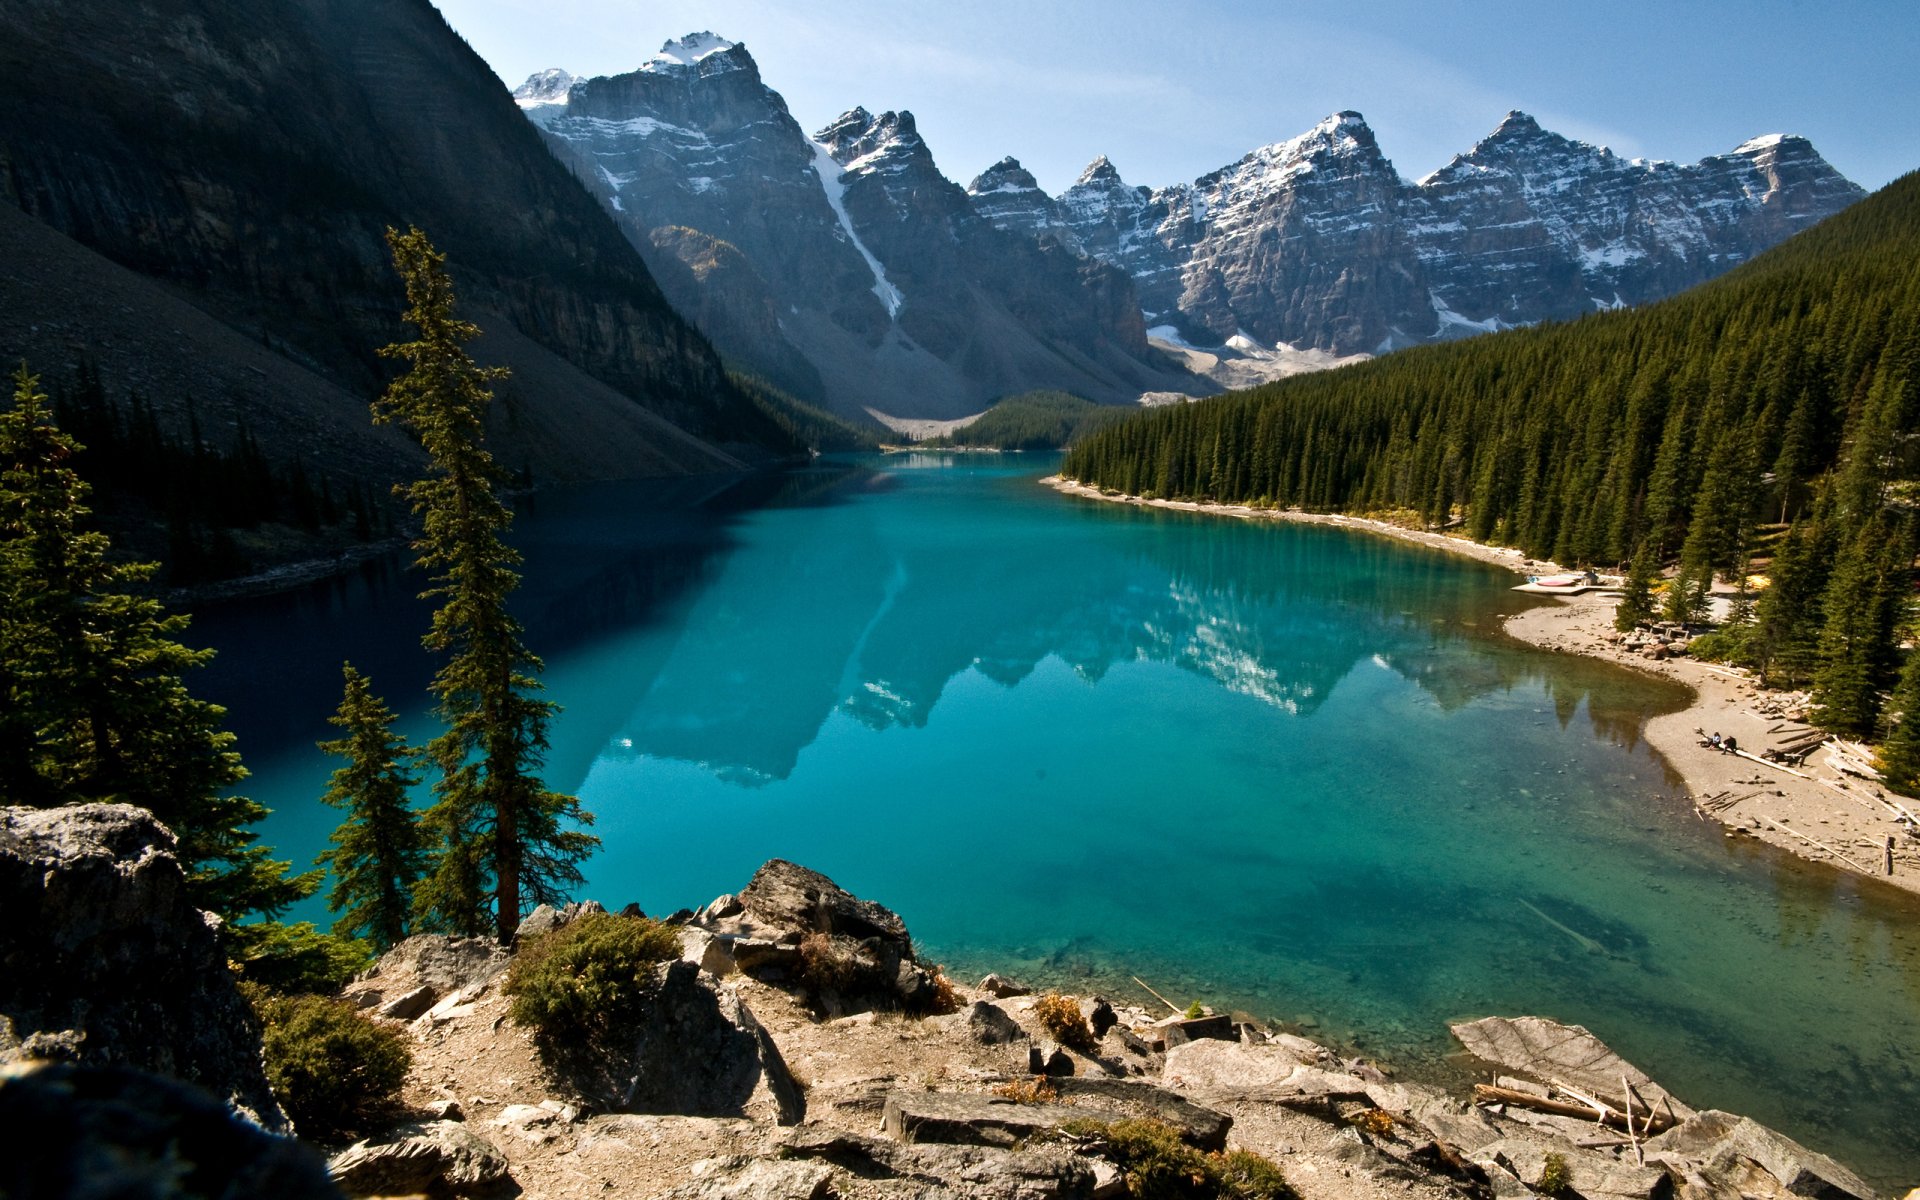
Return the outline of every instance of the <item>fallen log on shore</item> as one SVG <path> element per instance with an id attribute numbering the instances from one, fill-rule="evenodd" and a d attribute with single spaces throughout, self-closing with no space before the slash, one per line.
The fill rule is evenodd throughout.
<path id="1" fill-rule="evenodd" d="M 1547 1113 L 1590 1120 L 1624 1132 L 1629 1128 L 1624 1101 L 1616 1103 L 1611 1097 L 1593 1096 L 1594 1100 L 1603 1107 L 1596 1108 L 1587 1104 L 1538 1096 L 1532 1093 L 1485 1084 L 1474 1084 L 1474 1099 L 1477 1104 L 1505 1104 Z M 1662 1131 L 1676 1123 L 1667 1113 L 1655 1113 L 1645 1118 L 1637 1114 L 1633 1120 L 1640 1136 L 1648 1136 Z"/>

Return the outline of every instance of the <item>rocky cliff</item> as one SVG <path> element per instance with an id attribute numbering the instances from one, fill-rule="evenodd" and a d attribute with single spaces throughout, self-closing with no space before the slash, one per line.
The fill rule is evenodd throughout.
<path id="1" fill-rule="evenodd" d="M 1245 338 L 1253 349 L 1319 350 L 1338 355 L 1365 353 L 1654 300 L 1706 280 L 1850 204 L 1865 193 L 1828 165 L 1804 138 L 1772 134 L 1692 165 L 1632 159 L 1546 131 L 1517 111 L 1472 150 L 1416 184 L 1402 180 L 1359 113 L 1341 112 L 1291 140 L 1266 146 L 1191 183 L 1156 189 L 1129 186 L 1104 156 L 1058 197 L 1048 197 L 1012 158 L 983 173 L 968 189 L 977 212 L 1005 230 L 1057 244 L 1120 267 L 1132 276 L 1151 323 L 1177 338 L 1210 347 Z"/>
<path id="2" fill-rule="evenodd" d="M 7 915 L 0 937 L 0 1062 L 50 1059 L 90 1066 L 132 1067 L 197 1084 L 270 1131 L 288 1127 L 264 1077 L 259 1027 L 234 982 L 208 916 L 188 902 L 173 836 L 146 811 L 126 805 L 85 805 L 54 809 L 0 808 L 0 911 Z"/>
<path id="3" fill-rule="evenodd" d="M 92 0 L 57 6 L 0 0 L 0 197 L 55 236 L 46 254 L 85 266 L 106 289 L 102 328 L 75 328 L 61 270 L 7 282 L 6 357 L 26 356 L 56 380 L 83 360 L 96 363 L 110 392 L 141 389 L 165 423 L 185 429 L 190 400 L 210 439 L 290 421 L 307 431 L 302 439 L 259 438 L 268 456 L 336 476 L 391 475 L 407 452 L 367 430 L 364 409 L 350 434 L 343 409 L 375 396 L 392 369 L 373 352 L 399 336 L 402 298 L 381 238 L 386 226 L 420 225 L 449 257 L 464 313 L 488 331 L 476 353 L 513 368 L 493 428 L 502 463 L 548 480 L 713 469 L 792 446 L 728 380 L 707 342 L 672 311 L 632 246 L 544 148 L 487 68 L 425 0 L 273 0 L 259 5 L 213 0 L 133 7 Z M 278 361 L 199 392 L 181 359 L 229 357 L 232 343 L 257 346 Z M 201 317 L 148 320 L 148 282 Z M 232 336 L 201 337 L 197 327 L 210 321 Z"/>
<path id="4" fill-rule="evenodd" d="M 655 267 L 677 308 L 691 315 L 729 357 L 802 396 L 856 415 L 868 407 L 903 416 L 951 417 L 977 411 L 999 395 L 1036 387 L 1061 387 L 1106 400 L 1132 401 L 1141 391 L 1202 386 L 1149 347 L 1131 281 L 1105 264 L 1003 232 L 977 213 L 962 190 L 941 175 L 910 114 L 855 109 L 809 138 L 762 77 L 747 48 L 703 32 L 669 43 L 653 59 L 624 75 L 578 81 L 558 70 L 539 73 L 514 93 L 525 112 Z"/>

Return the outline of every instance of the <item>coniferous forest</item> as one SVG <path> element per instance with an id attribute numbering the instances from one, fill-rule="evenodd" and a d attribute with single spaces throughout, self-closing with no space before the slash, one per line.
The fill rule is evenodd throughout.
<path id="1" fill-rule="evenodd" d="M 1771 576 L 1749 619 L 1724 634 L 1722 650 L 1777 683 L 1811 683 L 1828 727 L 1867 736 L 1886 723 L 1913 570 L 1915 435 L 1920 383 L 1920 175 L 1908 174 L 1854 207 L 1709 284 L 1654 306 L 1406 351 L 1334 372 L 1294 378 L 1203 402 L 1145 412 L 1087 438 L 1066 455 L 1063 475 L 1122 494 L 1328 511 L 1395 513 L 1568 564 L 1675 566 L 1663 613 L 1682 620 L 1701 616 L 1711 578 L 1742 579 L 1761 557 Z"/>

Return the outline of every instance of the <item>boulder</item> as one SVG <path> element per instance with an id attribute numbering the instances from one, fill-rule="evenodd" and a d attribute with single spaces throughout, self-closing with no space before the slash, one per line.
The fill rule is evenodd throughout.
<path id="1" fill-rule="evenodd" d="M 1094 1037 L 1098 1039 L 1118 1023 L 1117 1015 L 1109 1002 L 1103 998 L 1097 996 L 1080 1000 L 1079 1007 L 1081 1014 L 1086 1019 Z"/>
<path id="2" fill-rule="evenodd" d="M 1052 1080 L 1051 1084 L 1059 1098 L 1074 1104 L 1091 1102 L 1094 1107 L 1117 1109 L 1125 1115 L 1159 1120 L 1180 1130 L 1184 1140 L 1202 1150 L 1223 1151 L 1234 1119 L 1227 1114 L 1197 1104 L 1167 1089 L 1140 1081 L 1091 1077 L 1071 1077 Z"/>
<path id="3" fill-rule="evenodd" d="M 1108 1121 L 1119 1119 L 1123 1114 L 1090 1106 L 1021 1102 L 993 1095 L 912 1091 L 896 1091 L 888 1095 L 882 1117 L 882 1129 L 900 1142 L 958 1144 L 1010 1147 L 1070 1121 L 1086 1119 Z"/>
<path id="4" fill-rule="evenodd" d="M 704 1160 L 693 1165 L 691 1182 L 654 1196 L 654 1200 L 823 1200 L 832 1195 L 832 1169 L 824 1163 L 812 1161 L 755 1159 L 743 1156 L 730 1156 L 725 1158 Z"/>
<path id="5" fill-rule="evenodd" d="M 1012 1017 L 999 1007 L 987 1001 L 976 1001 L 945 1019 L 952 1027 L 963 1031 L 976 1042 L 993 1045 L 1027 1040 L 1029 1035 Z"/>
<path id="6" fill-rule="evenodd" d="M 651 995 L 643 1016 L 592 1045 L 544 1045 L 550 1064 L 595 1108 L 637 1113 L 746 1118 L 792 1125 L 804 1116 L 804 1102 L 775 1043 L 734 990 L 690 963 L 678 959 L 657 966 L 647 982 Z"/>
<path id="7" fill-rule="evenodd" d="M 1548 1154 L 1558 1154 L 1567 1165 L 1569 1190 L 1588 1200 L 1654 1200 L 1672 1194 L 1672 1181 L 1665 1171 L 1653 1166 L 1641 1167 L 1625 1161 L 1574 1148 L 1568 1143 L 1547 1143 L 1525 1137 L 1509 1136 L 1472 1151 L 1467 1157 L 1475 1163 L 1502 1165 L 1531 1188 L 1539 1190 Z"/>
<path id="8" fill-rule="evenodd" d="M 723 976 L 733 973 L 737 969 L 735 959 L 726 942 L 700 928 L 684 927 L 679 930 L 682 959 L 715 976 Z"/>
<path id="9" fill-rule="evenodd" d="M 402 940 L 387 951 L 368 975 L 367 980 L 407 982 L 410 986 L 429 986 L 442 995 L 490 981 L 506 969 L 511 960 L 511 952 L 490 938 L 464 938 L 422 933 Z"/>
<path id="10" fill-rule="evenodd" d="M 1262 1093 L 1276 1089 L 1302 1068 L 1303 1063 L 1289 1048 L 1277 1042 L 1248 1045 L 1209 1039 L 1176 1046 L 1168 1051 L 1162 1073 L 1163 1084 L 1197 1095 L 1228 1095 Z"/>
<path id="11" fill-rule="evenodd" d="M 334 1200 L 338 1195 L 319 1156 L 298 1141 L 274 1136 L 235 1116 L 221 1099 L 194 1086 L 123 1066 L 85 1066 L 69 1064 L 17 1064 L 0 1070 L 0 1138 L 13 1151 L 0 1155 L 0 1195 L 19 1200 L 64 1197 L 138 1197 L 142 1200 L 186 1200 L 204 1197 L 272 1196 L 275 1200 Z"/>
<path id="12" fill-rule="evenodd" d="M 200 1085 L 270 1131 L 284 1131 L 288 1125 L 269 1089 L 262 1064 L 260 1030 L 250 1008 L 237 990 L 212 919 L 189 902 L 173 835 L 145 810 L 125 805 L 83 805 L 56 809 L 0 808 L 0 999 L 0 1014 L 12 1031 L 0 1061 L 53 1057 L 139 1068 Z"/>
<path id="13" fill-rule="evenodd" d="M 1013 998 L 1031 994 L 1031 989 L 1013 982 L 995 973 L 990 973 L 982 978 L 976 989 L 997 998 Z"/>
<path id="14" fill-rule="evenodd" d="M 411 1020 L 432 1008 L 436 1000 L 436 993 L 432 987 L 423 985 L 406 991 L 378 1005 L 374 1012 L 380 1017 L 404 1021 Z"/>
<path id="15" fill-rule="evenodd" d="M 1617 1097 L 1624 1074 L 1647 1102 L 1659 1106 L 1664 1099 L 1677 1116 L 1684 1119 L 1695 1112 L 1626 1061 L 1581 1025 L 1567 1026 L 1544 1018 L 1526 1016 L 1515 1018 L 1494 1017 L 1451 1026 L 1451 1030 L 1469 1052 L 1485 1061 L 1544 1080 L 1562 1081 L 1587 1090 Z"/>
<path id="16" fill-rule="evenodd" d="M 796 981 L 810 988 L 826 1009 L 841 1014 L 879 1008 L 926 1011 L 937 991 L 932 973 L 917 963 L 904 921 L 882 905 L 853 896 L 822 874 L 777 858 L 764 864 L 737 898 L 739 912 L 733 916 L 703 918 L 701 925 L 728 940 L 738 969 L 770 981 Z M 765 942 L 767 954 L 757 953 Z"/>
<path id="17" fill-rule="evenodd" d="M 831 1162 L 862 1178 L 911 1180 L 914 1195 L 924 1200 L 966 1197 L 970 1200 L 1092 1200 L 1095 1192 L 1095 1167 L 1067 1150 L 1052 1148 L 1017 1150 L 977 1145 L 901 1143 L 813 1126 L 791 1134 L 779 1150 L 784 1156 Z"/>
<path id="18" fill-rule="evenodd" d="M 744 906 L 738 897 L 730 893 L 718 896 L 698 915 L 710 919 L 719 919 L 740 915 L 744 910 Z"/>
<path id="19" fill-rule="evenodd" d="M 1054 1043 L 1042 1041 L 1028 1046 L 1028 1073 L 1035 1075 L 1058 1076 L 1072 1076 L 1076 1069 L 1073 1056 L 1062 1047 Z"/>
<path id="20" fill-rule="evenodd" d="M 1645 1143 L 1647 1161 L 1665 1163 L 1684 1173 L 1692 1169 L 1727 1191 L 1758 1195 L 1776 1192 L 1823 1200 L 1872 1200 L 1874 1193 L 1862 1180 L 1834 1161 L 1753 1120 L 1716 1110 L 1700 1112 Z"/>
<path id="21" fill-rule="evenodd" d="M 359 1142 L 331 1158 L 327 1168 L 338 1188 L 348 1196 L 381 1196 L 449 1192 L 464 1195 L 482 1191 L 508 1178 L 508 1159 L 490 1142 L 453 1120 L 400 1125 L 379 1139 Z"/>
<path id="22" fill-rule="evenodd" d="M 1155 1023 L 1154 1028 L 1160 1033 L 1167 1049 L 1201 1039 L 1237 1041 L 1238 1036 L 1230 1016 L 1226 1014 L 1217 1014 L 1198 1018 L 1170 1017 Z"/>

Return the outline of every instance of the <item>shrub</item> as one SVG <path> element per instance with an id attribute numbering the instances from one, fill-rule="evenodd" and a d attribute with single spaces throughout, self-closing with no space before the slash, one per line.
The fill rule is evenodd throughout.
<path id="1" fill-rule="evenodd" d="M 1023 1104 L 1051 1103 L 1058 1098 L 1058 1092 L 1050 1080 L 1044 1076 L 1017 1078 L 997 1085 L 992 1090 L 994 1095 Z"/>
<path id="2" fill-rule="evenodd" d="M 1549 1196 L 1558 1196 L 1568 1191 L 1571 1181 L 1571 1175 L 1565 1156 L 1556 1152 L 1550 1152 L 1545 1155 L 1541 1176 L 1536 1191 Z"/>
<path id="3" fill-rule="evenodd" d="M 1203 1018 L 1206 1014 L 1205 1008 L 1199 999 L 1195 999 L 1184 1012 L 1185 1019 L 1192 1020 Z"/>
<path id="4" fill-rule="evenodd" d="M 1036 999 L 1033 1011 L 1048 1035 L 1063 1046 L 1091 1053 L 1095 1044 L 1091 1028 L 1076 1001 L 1055 991 L 1051 991 Z"/>
<path id="5" fill-rule="evenodd" d="M 1226 1153 L 1220 1160 L 1221 1194 L 1245 1200 L 1297 1200 L 1297 1194 L 1274 1163 L 1251 1151 L 1235 1150 Z"/>
<path id="6" fill-rule="evenodd" d="M 1273 1162 L 1244 1149 L 1224 1154 L 1207 1154 L 1183 1142 L 1179 1129 L 1160 1120 L 1126 1120 L 1107 1123 L 1089 1120 L 1067 1122 L 1061 1129 L 1074 1136 L 1093 1138 L 1102 1143 L 1099 1152 L 1121 1170 L 1129 1198 L 1141 1200 L 1295 1200 L 1296 1194 Z"/>
<path id="7" fill-rule="evenodd" d="M 274 1094 L 303 1137 L 318 1140 L 345 1138 L 368 1131 L 393 1110 L 413 1058 L 401 1034 L 364 1017 L 348 1002 L 314 995 L 282 996 L 253 984 L 241 985 L 263 1027 L 263 1055 L 268 1079 Z"/>
<path id="8" fill-rule="evenodd" d="M 1394 1131 L 1396 1123 L 1391 1114 L 1381 1109 L 1371 1108 L 1355 1114 L 1352 1119 L 1352 1124 L 1366 1133 L 1378 1137 L 1390 1136 Z"/>
<path id="9" fill-rule="evenodd" d="M 801 979 L 814 992 L 830 991 L 845 992 L 858 981 L 862 966 L 856 957 L 837 950 L 830 936 L 822 932 L 813 932 L 806 935 L 800 943 Z"/>
<path id="10" fill-rule="evenodd" d="M 655 921 L 600 912 L 583 914 L 559 929 L 527 942 L 518 950 L 503 988 L 511 1000 L 510 1013 L 516 1022 L 534 1028 L 542 1039 L 592 1038 L 639 1016 L 645 1008 L 649 974 L 657 964 L 679 957 L 681 947 L 676 930 Z"/>
<path id="11" fill-rule="evenodd" d="M 952 982 L 945 973 L 943 966 L 936 965 L 931 968 L 933 995 L 927 1006 L 929 1015 L 943 1015 L 957 1012 L 962 1005 Z"/>

